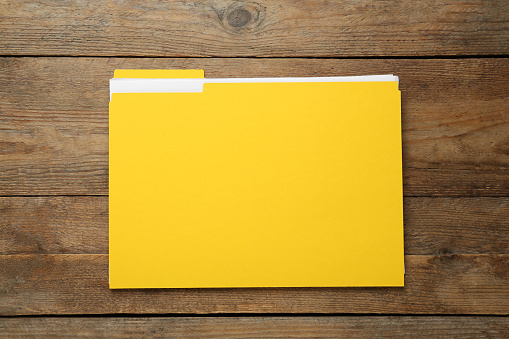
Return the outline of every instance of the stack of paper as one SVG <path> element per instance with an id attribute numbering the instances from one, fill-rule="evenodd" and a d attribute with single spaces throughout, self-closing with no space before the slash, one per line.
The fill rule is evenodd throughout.
<path id="1" fill-rule="evenodd" d="M 282 78 L 237 78 L 215 79 L 204 78 L 203 71 L 117 70 L 110 84 L 110 288 L 309 287 L 372 286 L 404 286 L 402 162 L 400 94 L 397 77 L 389 75 L 346 77 Z"/>

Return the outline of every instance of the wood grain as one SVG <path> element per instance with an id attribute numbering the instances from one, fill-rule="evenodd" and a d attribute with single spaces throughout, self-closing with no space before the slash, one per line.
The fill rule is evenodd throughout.
<path id="1" fill-rule="evenodd" d="M 277 317 L 265 316 L 263 317 L 153 317 L 147 318 L 133 317 L 85 318 L 76 317 L 24 318 L 0 318 L 0 332 L 7 337 L 19 336 L 40 338 L 69 337 L 86 337 L 103 338 L 120 337 L 124 338 L 157 337 L 200 338 L 251 338 L 255 337 L 272 338 L 278 337 L 291 338 L 308 338 L 359 337 L 375 338 L 452 337 L 472 338 L 477 337 L 509 337 L 509 321 L 508 317 L 451 316 L 447 317 L 425 316 L 330 316 L 304 317 Z"/>
<path id="2" fill-rule="evenodd" d="M 28 254 L 32 253 L 43 254 L 73 253 L 77 254 L 90 253 L 108 253 L 108 197 L 80 196 L 82 197 L 18 197 L 0 198 L 0 254 Z"/>
<path id="3" fill-rule="evenodd" d="M 0 198 L 0 255 L 11 254 L 108 254 L 108 197 L 84 197 L 14 197 Z M 405 253 L 411 255 L 472 254 L 509 254 L 509 198 L 434 198 L 413 197 L 404 199 L 405 235 Z"/>
<path id="4" fill-rule="evenodd" d="M 55 255 L 0 255 L 0 315 L 102 314 L 125 313 L 135 314 L 164 313 L 335 313 L 462 314 L 509 314 L 509 255 L 457 255 L 435 256 L 405 256 L 406 279 L 404 288 L 282 288 L 236 289 L 176 289 L 108 290 L 108 256 L 87 254 Z"/>
<path id="5" fill-rule="evenodd" d="M 23 195 L 108 195 L 108 81 L 116 68 L 204 68 L 207 77 L 301 76 L 348 75 L 393 73 L 400 76 L 400 87 L 402 91 L 404 182 L 404 195 L 412 196 L 509 196 L 509 59 L 435 59 L 431 60 L 409 59 L 386 60 L 290 59 L 229 59 L 73 58 L 0 58 L 0 134 L 0 196 Z"/>
<path id="6" fill-rule="evenodd" d="M 151 56 L 214 56 L 227 57 L 242 56 L 287 57 L 322 56 L 331 57 L 354 56 L 388 56 L 397 55 L 410 56 L 508 54 L 509 50 L 509 3 L 504 0 L 467 1 L 449 0 L 414 1 L 410 0 L 362 1 L 293 0 L 277 1 L 264 0 L 250 1 L 216 0 L 202 1 L 180 1 L 154 0 L 146 2 L 109 0 L 83 2 L 79 1 L 29 0 L 0 2 L 0 54 L 5 55 Z"/>

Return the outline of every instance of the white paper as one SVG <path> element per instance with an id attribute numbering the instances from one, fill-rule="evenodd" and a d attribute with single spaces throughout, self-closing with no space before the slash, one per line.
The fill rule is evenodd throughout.
<path id="1" fill-rule="evenodd" d="M 150 79 L 128 78 L 116 78 L 110 79 L 110 102 L 113 93 L 175 93 L 202 92 L 204 83 L 266 83 L 289 82 L 382 82 L 395 81 L 399 83 L 399 77 L 392 75 L 370 75 L 368 76 L 355 76 L 333 77 L 287 77 L 265 78 L 205 78 L 183 79 Z"/>

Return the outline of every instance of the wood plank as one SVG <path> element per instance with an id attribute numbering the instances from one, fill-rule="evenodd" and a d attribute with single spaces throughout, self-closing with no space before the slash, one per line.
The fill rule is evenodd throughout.
<path id="1" fill-rule="evenodd" d="M 265 317 L 126 317 L 86 318 L 74 317 L 0 318 L 0 332 L 7 337 L 16 336 L 41 338 L 52 337 L 106 337 L 161 337 L 172 336 L 182 338 L 245 338 L 262 337 L 309 338 L 356 337 L 397 338 L 420 337 L 509 337 L 509 319 L 505 317 L 465 316 L 450 316 L 446 317 L 430 316 L 330 316 L 304 317 Z"/>
<path id="2" fill-rule="evenodd" d="M 0 254 L 108 254 L 108 197 L 83 197 L 12 197 L 0 198 Z M 469 254 L 509 254 L 509 198 L 442 198 L 410 197 L 404 199 L 405 235 L 405 253 L 412 255 Z"/>
<path id="3" fill-rule="evenodd" d="M 404 198 L 404 209 L 405 253 L 425 255 L 452 254 L 502 253 L 509 254 L 509 198 Z"/>
<path id="4" fill-rule="evenodd" d="M 0 255 L 0 315 L 104 314 L 123 313 L 138 314 L 158 313 L 375 313 L 422 314 L 509 314 L 509 255 L 457 255 L 435 256 L 405 256 L 406 279 L 404 288 L 308 288 L 166 289 L 108 290 L 108 255 L 71 255 L 61 254 L 57 255 Z"/>
<path id="5" fill-rule="evenodd" d="M 0 198 L 0 254 L 46 254 L 73 253 L 77 254 L 90 253 L 108 253 L 108 197 L 79 196 L 81 197 L 16 197 Z"/>
<path id="6" fill-rule="evenodd" d="M 0 147 L 0 196 L 19 195 L 108 195 L 108 81 L 116 68 L 204 68 L 208 77 L 297 76 L 348 75 L 393 73 L 399 75 L 402 94 L 404 178 L 404 192 L 406 196 L 509 196 L 509 68 L 509 59 L 443 59 L 349 60 L 327 59 L 235 59 L 67 58 L 0 58 Z"/>
<path id="7" fill-rule="evenodd" d="M 509 53 L 509 3 L 505 0 L 466 1 L 450 0 L 415 1 L 409 0 L 363 1 L 291 0 L 279 1 L 259 0 L 255 2 L 218 0 L 199 2 L 156 0 L 144 3 L 109 0 L 81 2 L 74 1 L 58 2 L 50 0 L 19 0 L 0 2 L 0 54 L 5 55 L 171 56 L 244 56 L 285 57 L 322 56 L 331 57 L 354 56 L 473 55 Z"/>

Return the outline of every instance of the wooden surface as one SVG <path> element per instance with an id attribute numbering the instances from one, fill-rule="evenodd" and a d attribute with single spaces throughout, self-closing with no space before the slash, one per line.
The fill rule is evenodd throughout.
<path id="1" fill-rule="evenodd" d="M 399 75 L 402 94 L 403 152 L 404 196 L 509 196 L 509 98 L 508 94 L 509 58 L 367 60 L 363 59 L 293 59 L 197 58 L 191 59 L 113 58 L 40 58 L 0 58 L 0 93 L 2 160 L 0 164 L 0 191 L 5 195 L 108 195 L 108 122 L 109 80 L 115 68 L 203 68 L 207 77 L 300 76 L 372 74 L 393 73 Z"/>
<path id="2" fill-rule="evenodd" d="M 148 318 L 136 317 L 87 318 L 83 319 L 70 317 L 54 318 L 30 318 L 0 319 L 0 333 L 10 337 L 33 337 L 37 338 L 54 337 L 135 337 L 178 337 L 201 338 L 205 337 L 222 338 L 251 338 L 255 337 L 272 338 L 301 338 L 305 337 L 322 338 L 345 337 L 407 338 L 411 337 L 434 338 L 438 336 L 448 338 L 452 337 L 470 338 L 509 337 L 509 325 L 505 318 L 472 316 L 464 317 L 404 317 L 370 316 L 357 317 L 347 316 L 281 317 L 261 316 L 263 317 L 222 317 L 218 318 L 202 317 L 152 317 Z"/>
<path id="3" fill-rule="evenodd" d="M 9 0 L 0 3 L 0 336 L 132 336 L 245 337 L 336 336 L 509 337 L 509 108 L 509 2 L 505 0 L 357 1 L 306 0 L 300 1 L 135 1 L 103 0 L 97 1 Z M 203 68 L 207 77 L 363 75 L 393 73 L 399 76 L 402 95 L 402 116 L 406 283 L 404 288 L 368 288 L 108 290 L 108 81 L 116 68 Z"/>
<path id="4" fill-rule="evenodd" d="M 29 254 L 108 254 L 108 196 L 52 196 L 50 197 L 0 197 L 0 255 Z M 508 230 L 509 198 L 450 198 L 406 197 L 404 201 L 405 254 L 410 255 L 484 254 L 509 254 L 509 234 Z"/>
<path id="5" fill-rule="evenodd" d="M 2 298 L 0 309 L 3 315 L 106 314 L 128 313 L 132 314 L 155 313 L 205 314 L 210 313 L 355 313 L 420 314 L 492 314 L 503 315 L 508 313 L 509 297 L 509 254 L 490 255 L 486 254 L 437 255 L 409 255 L 405 257 L 406 278 L 404 288 L 274 288 L 204 289 L 166 289 L 108 290 L 108 257 L 104 254 L 81 254 L 37 255 L 25 255 L 0 255 L 0 271 Z"/>
<path id="6" fill-rule="evenodd" d="M 145 2 L 110 0 L 83 1 L 27 0 L 6 1 L 0 3 L 2 41 L 0 39 L 0 53 L 9 55 L 138 56 L 209 56 L 232 57 L 236 56 L 293 57 L 311 56 L 316 57 L 366 56 L 495 55 L 508 54 L 509 4 L 506 0 L 432 0 L 424 1 L 402 0 L 398 1 L 346 0 L 341 1 L 321 0 L 283 0 L 233 1 L 227 0 L 183 1 L 154 0 Z"/>

